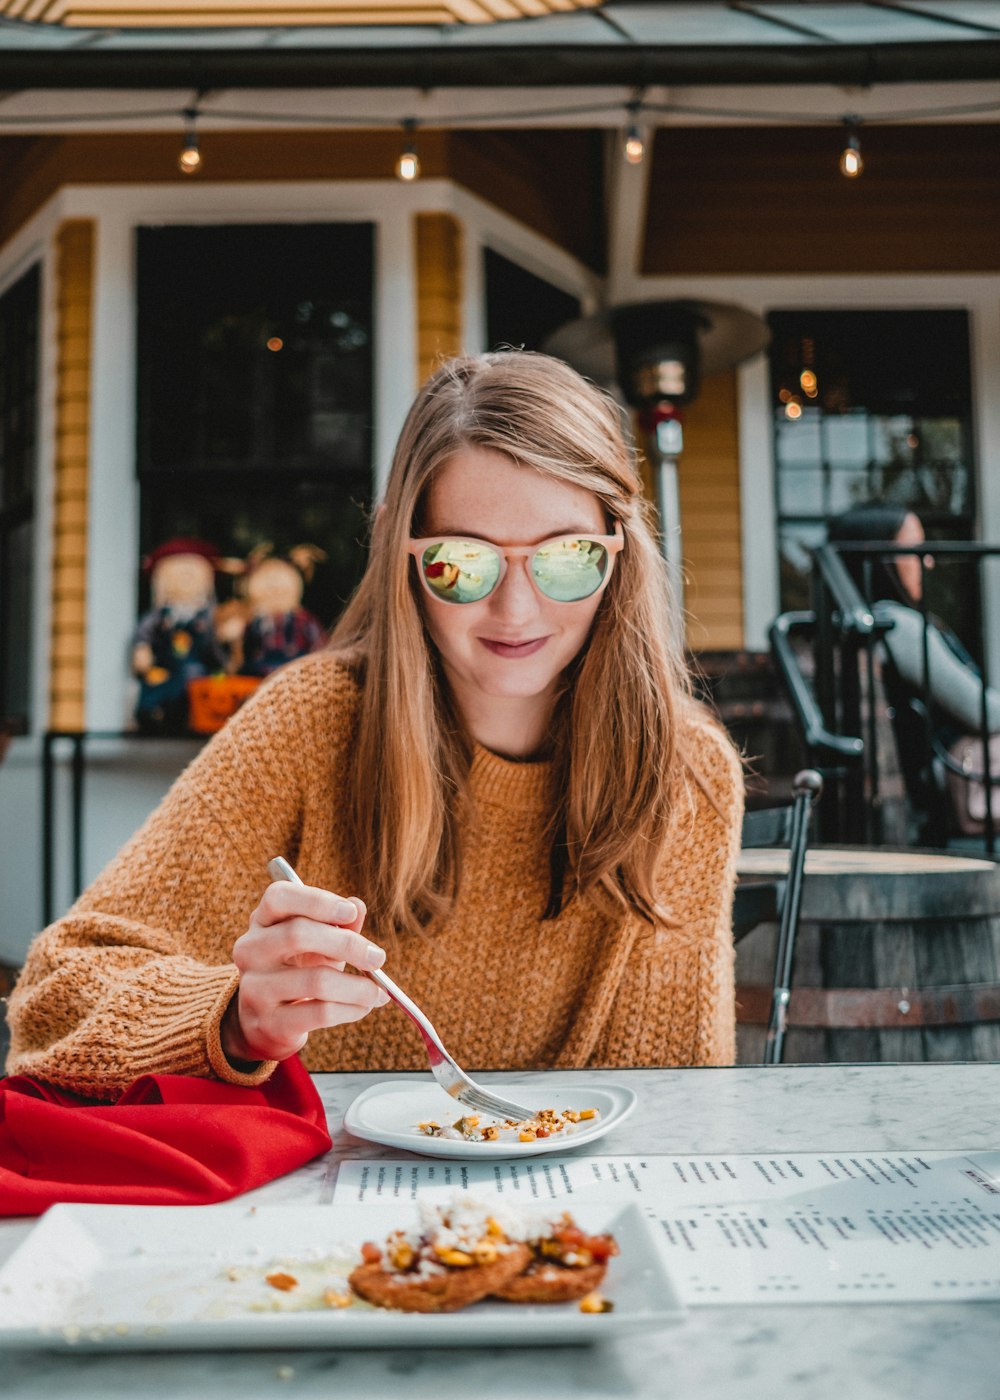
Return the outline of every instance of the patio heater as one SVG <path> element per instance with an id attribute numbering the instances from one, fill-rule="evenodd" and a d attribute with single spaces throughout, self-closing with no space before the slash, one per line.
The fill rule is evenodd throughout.
<path id="1" fill-rule="evenodd" d="M 682 614 L 684 596 L 678 466 L 683 447 L 683 408 L 697 397 L 702 376 L 721 373 L 767 348 L 770 330 L 756 314 L 734 305 L 691 300 L 669 300 L 622 305 L 567 323 L 548 338 L 542 348 L 615 394 L 619 401 L 635 411 L 645 455 L 653 468 L 660 519 L 662 547 L 669 571 L 679 618 Z"/>

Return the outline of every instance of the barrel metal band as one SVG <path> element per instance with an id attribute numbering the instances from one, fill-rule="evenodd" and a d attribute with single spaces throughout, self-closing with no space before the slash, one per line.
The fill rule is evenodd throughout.
<path id="1" fill-rule="evenodd" d="M 872 1028 L 879 1029 L 965 1025 L 986 1022 L 1000 1022 L 1000 983 L 990 982 L 928 988 L 824 988 L 802 987 L 792 990 L 787 1009 L 787 1027 L 826 1029 Z M 749 985 L 736 988 L 737 1020 L 743 1024 L 768 1025 L 773 991 L 771 987 Z"/>

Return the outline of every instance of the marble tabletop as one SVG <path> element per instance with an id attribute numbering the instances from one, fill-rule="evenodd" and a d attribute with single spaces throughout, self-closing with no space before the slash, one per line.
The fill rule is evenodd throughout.
<path id="1" fill-rule="evenodd" d="M 307 1400 L 364 1397 L 509 1397 L 518 1400 L 621 1400 L 666 1396 L 677 1400 L 889 1400 L 995 1400 L 1000 1391 L 1000 1304 L 972 1303 L 866 1305 L 694 1308 L 685 1323 L 666 1332 L 593 1347 L 493 1351 L 273 1352 L 148 1354 L 0 1353 L 0 1392 L 6 1400 L 59 1400 L 142 1396 L 151 1400 L 256 1400 L 256 1396 Z M 640 1096 L 640 1110 L 599 1146 L 608 1153 L 806 1151 L 853 1147 L 871 1149 L 995 1149 L 1000 1147 L 1000 1064 L 979 1063 L 614 1071 L 598 1077 L 630 1084 Z M 232 1208 L 328 1199 L 341 1158 L 402 1155 L 349 1139 L 339 1126 L 352 1097 L 385 1075 L 326 1075 L 316 1077 L 337 1146 L 330 1156 L 240 1199 Z M 0 1262 L 30 1229 L 30 1222 L 0 1221 Z M 595 1075 L 554 1074 L 551 1083 L 581 1084 Z M 531 1075 L 482 1076 L 526 1083 Z"/>

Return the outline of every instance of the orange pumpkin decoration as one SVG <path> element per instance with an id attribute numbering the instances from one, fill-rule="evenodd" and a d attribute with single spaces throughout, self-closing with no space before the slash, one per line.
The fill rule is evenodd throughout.
<path id="1" fill-rule="evenodd" d="M 189 704 L 189 727 L 194 733 L 207 734 L 217 732 L 261 683 L 259 678 L 223 674 L 189 680 L 187 687 Z"/>

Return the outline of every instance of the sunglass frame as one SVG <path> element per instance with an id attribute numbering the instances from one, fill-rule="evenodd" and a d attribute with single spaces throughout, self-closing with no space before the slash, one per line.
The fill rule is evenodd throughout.
<path id="1" fill-rule="evenodd" d="M 538 582 L 531 567 L 527 568 L 527 574 L 533 586 L 542 598 L 549 602 L 570 604 L 585 601 L 601 594 L 607 586 L 613 572 L 616 556 L 623 550 L 625 542 L 621 522 L 616 520 L 614 534 L 607 535 L 572 532 L 548 538 L 534 545 L 502 545 L 470 535 L 448 535 L 409 539 L 407 552 L 416 559 L 418 576 L 426 592 L 432 597 L 451 606 L 468 606 L 485 601 L 498 589 L 506 574 L 510 557 L 531 559 L 544 548 L 567 541 L 587 541 L 602 545 L 608 556 L 608 566 L 597 588 L 577 599 L 559 599 L 545 592 Z M 434 545 L 465 542 L 485 546 L 500 558 L 500 569 L 496 579 L 488 591 L 476 599 L 449 598 L 436 591 L 427 578 L 423 563 L 423 554 Z"/>

